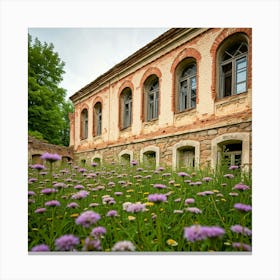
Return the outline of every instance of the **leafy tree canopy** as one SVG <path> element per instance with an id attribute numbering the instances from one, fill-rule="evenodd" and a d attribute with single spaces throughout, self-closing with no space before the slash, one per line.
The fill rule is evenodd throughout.
<path id="1" fill-rule="evenodd" d="M 32 135 L 40 135 L 50 143 L 69 146 L 69 126 L 68 113 L 73 111 L 73 104 L 69 101 L 65 101 L 66 94 L 66 90 L 60 87 L 59 85 L 63 78 L 65 64 L 59 57 L 58 53 L 54 52 L 54 44 L 41 43 L 37 37 L 33 42 L 31 35 L 28 35 L 28 129 Z"/>

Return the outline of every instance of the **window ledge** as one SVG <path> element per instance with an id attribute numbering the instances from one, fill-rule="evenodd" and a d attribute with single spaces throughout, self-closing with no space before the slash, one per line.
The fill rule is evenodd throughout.
<path id="1" fill-rule="evenodd" d="M 120 129 L 120 133 L 131 132 L 132 128 L 130 125 L 129 127 L 123 128 Z"/>
<path id="2" fill-rule="evenodd" d="M 188 114 L 196 112 L 196 107 L 188 109 L 181 111 L 179 111 L 175 112 L 176 117 L 177 116 L 182 115 L 188 115 Z"/>
<path id="3" fill-rule="evenodd" d="M 96 136 L 93 136 L 93 140 L 95 141 L 96 140 L 102 139 L 102 136 L 100 135 Z"/>
<path id="4" fill-rule="evenodd" d="M 217 106 L 227 104 L 235 103 L 241 99 L 243 99 L 247 98 L 247 91 L 239 94 L 234 95 L 221 98 L 217 98 L 215 101 L 215 105 Z"/>
<path id="5" fill-rule="evenodd" d="M 193 116 L 195 115 L 197 111 L 196 108 L 190 108 L 192 109 L 188 109 L 180 112 L 175 112 L 174 117 L 175 117 L 175 121 L 176 121 L 187 116 L 189 116 L 187 117 Z"/>
<path id="6" fill-rule="evenodd" d="M 158 125 L 158 119 L 152 119 L 154 120 L 146 121 L 143 123 L 145 127 L 148 126 Z"/>

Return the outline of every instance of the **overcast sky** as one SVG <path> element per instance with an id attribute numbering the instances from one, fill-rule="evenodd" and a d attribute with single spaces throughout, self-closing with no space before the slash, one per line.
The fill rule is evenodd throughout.
<path id="1" fill-rule="evenodd" d="M 170 28 L 29 28 L 29 33 L 33 38 L 37 37 L 42 42 L 53 43 L 55 51 L 58 52 L 59 56 L 65 63 L 65 70 L 64 79 L 61 86 L 67 90 L 67 99 L 84 86 L 139 49 L 169 29 Z"/>

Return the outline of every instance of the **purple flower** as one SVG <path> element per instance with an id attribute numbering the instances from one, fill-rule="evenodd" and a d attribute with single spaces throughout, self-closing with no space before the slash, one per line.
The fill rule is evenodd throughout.
<path id="1" fill-rule="evenodd" d="M 56 250 L 61 251 L 71 251 L 73 250 L 75 246 L 79 244 L 79 238 L 78 238 L 71 234 L 67 235 L 64 235 L 56 239 L 55 242 Z"/>
<path id="2" fill-rule="evenodd" d="M 91 237 L 87 237 L 84 242 L 84 247 L 83 245 L 82 251 L 100 251 L 102 249 L 101 246 L 101 241 L 98 239 L 92 239 Z"/>
<path id="3" fill-rule="evenodd" d="M 86 228 L 93 224 L 95 224 L 101 218 L 99 214 L 89 210 L 90 211 L 83 212 L 76 220 L 76 224 L 81 225 Z"/>
<path id="4" fill-rule="evenodd" d="M 99 238 L 105 234 L 106 234 L 106 228 L 105 228 L 101 226 L 97 227 L 96 227 L 92 229 L 91 234 L 93 237 L 98 238 Z"/>
<path id="5" fill-rule="evenodd" d="M 68 204 L 67 207 L 68 208 L 75 208 L 79 207 L 79 203 L 78 205 L 76 202 L 72 202 Z"/>
<path id="6" fill-rule="evenodd" d="M 240 225 L 234 225 L 232 226 L 231 227 L 231 231 L 235 232 L 236 233 L 240 233 L 244 235 L 250 236 L 252 233 L 252 231 L 246 227 L 244 227 Z"/>
<path id="7" fill-rule="evenodd" d="M 184 237 L 191 242 L 193 242 L 206 239 L 207 238 L 213 238 L 222 236 L 225 232 L 224 229 L 216 226 L 208 227 L 209 226 L 192 225 L 194 226 L 184 228 Z"/>
<path id="8" fill-rule="evenodd" d="M 118 216 L 118 214 L 116 210 L 111 210 L 107 212 L 106 216 L 110 217 L 114 217 Z"/>
<path id="9" fill-rule="evenodd" d="M 162 194 L 158 194 L 156 193 L 154 194 L 150 194 L 148 197 L 148 201 L 153 202 L 163 202 L 167 201 L 167 199 L 166 195 Z"/>
<path id="10" fill-rule="evenodd" d="M 32 170 L 33 169 L 40 170 L 45 169 L 45 166 L 40 164 L 33 164 L 35 165 L 31 165 Z"/>
<path id="11" fill-rule="evenodd" d="M 181 198 L 178 198 L 173 201 L 175 202 L 180 202 L 181 200 Z"/>
<path id="12" fill-rule="evenodd" d="M 74 185 L 74 189 L 84 189 L 84 186 L 80 185 L 76 185 L 75 187 Z"/>
<path id="13" fill-rule="evenodd" d="M 42 244 L 34 246 L 31 250 L 33 252 L 46 252 L 51 250 L 49 248 L 48 245 L 45 244 Z"/>
<path id="14" fill-rule="evenodd" d="M 201 226 L 199 225 L 194 225 L 190 227 L 185 227 L 184 230 L 184 237 L 191 242 L 193 242 L 205 239 L 207 238 L 204 233 Z"/>
<path id="15" fill-rule="evenodd" d="M 242 243 L 236 242 L 234 243 L 232 243 L 232 247 L 240 250 L 247 251 L 252 251 L 252 247 L 250 245 Z"/>
<path id="16" fill-rule="evenodd" d="M 232 164 L 229 168 L 229 170 L 235 170 L 239 168 L 239 166 L 233 165 Z"/>
<path id="17" fill-rule="evenodd" d="M 190 207 L 186 208 L 186 211 L 197 214 L 201 214 L 202 212 L 199 208 L 195 207 Z"/>
<path id="18" fill-rule="evenodd" d="M 80 168 L 79 167 L 78 172 L 83 173 L 85 173 L 87 170 L 84 168 Z"/>
<path id="19" fill-rule="evenodd" d="M 115 186 L 115 183 L 113 182 L 108 182 L 108 186 L 112 186 L 111 187 Z"/>
<path id="20" fill-rule="evenodd" d="M 201 179 L 203 180 L 201 181 L 208 182 L 209 182 L 213 179 L 210 177 L 205 177 Z"/>
<path id="21" fill-rule="evenodd" d="M 124 192 L 115 192 L 114 194 L 117 196 L 121 196 L 123 193 Z"/>
<path id="22" fill-rule="evenodd" d="M 205 192 L 201 192 L 197 193 L 197 195 L 202 196 L 211 195 L 215 193 L 211 191 L 203 191 Z"/>
<path id="23" fill-rule="evenodd" d="M 52 188 L 48 188 L 41 190 L 41 193 L 44 194 L 48 195 L 56 192 L 56 190 Z"/>
<path id="24" fill-rule="evenodd" d="M 58 188 L 67 188 L 67 185 L 65 183 L 59 182 L 57 184 L 56 182 L 53 186 L 53 187 Z"/>
<path id="25" fill-rule="evenodd" d="M 41 157 L 41 159 L 46 160 L 50 162 L 54 162 L 60 160 L 61 160 L 61 156 L 57 154 L 44 153 Z"/>
<path id="26" fill-rule="evenodd" d="M 190 175 L 184 172 L 180 172 L 176 174 L 179 176 L 182 177 L 190 177 Z"/>
<path id="27" fill-rule="evenodd" d="M 74 199 L 81 199 L 87 197 L 89 194 L 90 193 L 84 190 L 82 190 L 78 192 L 77 193 L 72 195 L 71 198 Z"/>
<path id="28" fill-rule="evenodd" d="M 135 247 L 132 242 L 128 241 L 120 241 L 116 243 L 115 244 L 112 248 L 112 251 L 135 251 Z"/>
<path id="29" fill-rule="evenodd" d="M 232 188 L 235 190 L 241 190 L 242 191 L 250 189 L 250 187 L 244 184 L 240 183 L 238 184 L 237 184 Z"/>
<path id="30" fill-rule="evenodd" d="M 34 191 L 28 191 L 28 196 L 32 196 L 36 195 Z"/>
<path id="31" fill-rule="evenodd" d="M 144 212 L 146 209 L 146 205 L 144 204 L 138 203 L 134 203 L 136 204 L 129 204 L 126 209 L 127 212 L 133 213 Z"/>
<path id="32" fill-rule="evenodd" d="M 135 166 L 136 164 L 137 166 L 137 161 L 136 160 L 132 160 L 131 163 L 131 165 Z"/>
<path id="33" fill-rule="evenodd" d="M 240 203 L 236 203 L 235 205 L 234 203 L 234 208 L 241 211 L 248 212 L 252 210 L 252 207 L 249 205 L 244 204 Z"/>
<path id="34" fill-rule="evenodd" d="M 46 201 L 45 206 L 53 207 L 60 206 L 60 202 L 56 200 L 52 200 L 47 202 Z"/>
<path id="35" fill-rule="evenodd" d="M 224 177 L 230 179 L 234 178 L 234 175 L 232 174 L 225 174 Z"/>
<path id="36" fill-rule="evenodd" d="M 91 165 L 91 166 L 96 167 L 98 164 L 96 162 L 92 162 Z"/>
<path id="37" fill-rule="evenodd" d="M 43 213 L 46 211 L 46 208 L 38 208 L 33 212 L 36 213 L 40 213 L 38 214 Z"/>
<path id="38" fill-rule="evenodd" d="M 153 186 L 158 189 L 162 189 L 167 188 L 167 186 L 163 184 L 154 184 Z"/>
<path id="39" fill-rule="evenodd" d="M 185 201 L 186 206 L 188 204 L 196 202 L 195 201 L 195 199 L 193 198 L 187 198 Z"/>
<path id="40" fill-rule="evenodd" d="M 95 207 L 99 206 L 99 203 L 92 203 L 88 205 L 90 206 L 88 207 Z"/>
<path id="41" fill-rule="evenodd" d="M 38 181 L 38 179 L 36 178 L 29 178 L 28 182 L 31 183 Z"/>

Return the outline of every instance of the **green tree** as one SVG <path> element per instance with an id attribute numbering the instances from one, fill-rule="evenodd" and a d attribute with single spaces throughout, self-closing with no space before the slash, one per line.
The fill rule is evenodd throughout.
<path id="1" fill-rule="evenodd" d="M 64 62 L 60 59 L 58 54 L 54 50 L 54 46 L 52 43 L 48 44 L 44 41 L 43 45 L 36 37 L 32 42 L 32 36 L 28 34 L 28 130 L 34 135 L 42 135 L 44 139 L 53 144 L 68 145 L 69 141 L 69 126 L 68 113 L 73 109 L 70 102 L 65 102 L 66 90 L 60 87 L 59 84 L 63 80 L 64 68 Z"/>

